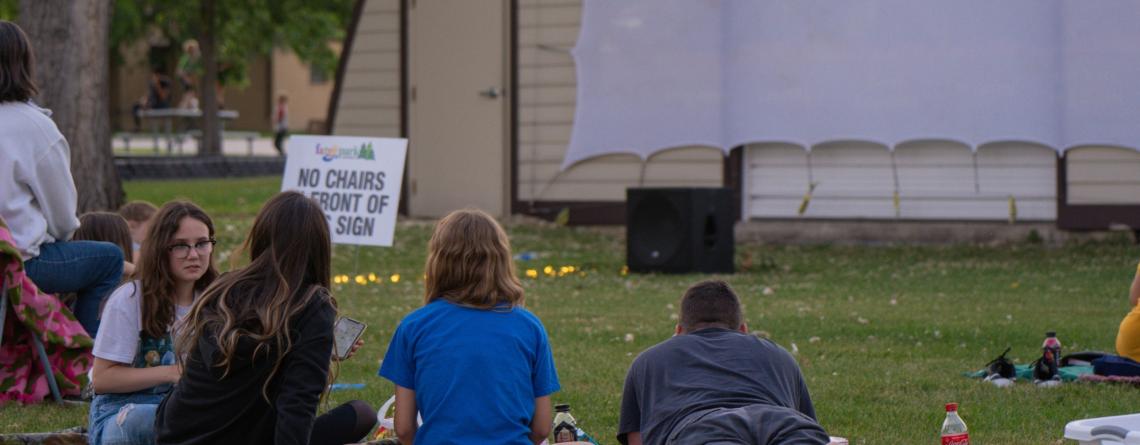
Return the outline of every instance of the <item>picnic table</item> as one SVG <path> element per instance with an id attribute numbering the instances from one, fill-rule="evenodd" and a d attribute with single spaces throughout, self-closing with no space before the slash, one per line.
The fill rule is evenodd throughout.
<path id="1" fill-rule="evenodd" d="M 140 110 L 139 114 L 141 118 L 149 121 L 156 155 L 160 148 L 159 139 L 160 135 L 159 128 L 161 124 L 166 141 L 167 153 L 171 155 L 176 139 L 178 143 L 179 150 L 181 154 L 181 144 L 182 136 L 176 136 L 174 121 L 178 119 L 200 119 L 204 113 L 198 109 L 174 108 L 164 108 L 160 109 L 152 109 Z M 220 132 L 224 133 L 226 121 L 238 118 L 240 114 L 235 110 L 218 110 L 218 117 L 220 121 Z"/>

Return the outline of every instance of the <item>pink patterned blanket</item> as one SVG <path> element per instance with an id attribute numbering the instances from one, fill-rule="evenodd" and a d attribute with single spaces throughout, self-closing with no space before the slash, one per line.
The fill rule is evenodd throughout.
<path id="1" fill-rule="evenodd" d="M 8 304 L 3 327 L 3 342 L 0 346 L 0 405 L 10 400 L 26 404 L 39 402 L 50 396 L 48 381 L 32 341 L 32 336 L 38 336 L 43 343 L 53 370 L 55 379 L 63 396 L 79 395 L 87 381 L 87 374 L 93 363 L 91 352 L 93 342 L 68 308 L 53 295 L 41 292 L 25 274 L 21 255 L 14 245 L 12 237 L 6 223 L 0 218 L 0 292 L 7 294 Z"/>

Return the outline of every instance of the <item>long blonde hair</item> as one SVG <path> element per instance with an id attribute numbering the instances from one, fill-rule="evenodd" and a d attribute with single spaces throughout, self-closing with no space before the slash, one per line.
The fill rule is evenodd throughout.
<path id="1" fill-rule="evenodd" d="M 515 271 L 509 240 L 504 230 L 491 216 L 481 210 L 467 209 L 452 212 L 439 221 L 428 244 L 428 254 L 425 267 L 426 276 L 424 301 L 425 305 L 440 298 L 465 306 L 487 309 L 504 304 L 519 306 L 524 305 L 524 291 Z"/>
<path id="2" fill-rule="evenodd" d="M 196 301 L 188 315 L 184 333 L 180 336 L 178 350 L 193 354 L 201 337 L 207 334 L 217 341 L 219 351 L 217 363 L 207 364 L 223 368 L 223 378 L 235 362 L 239 340 L 246 337 L 257 344 L 251 356 L 270 353 L 275 363 L 261 391 L 268 402 L 269 385 L 292 346 L 289 322 L 315 298 L 327 300 L 335 309 L 336 303 L 328 291 L 330 280 L 331 247 L 329 229 L 323 212 L 314 201 L 297 192 L 284 192 L 276 195 L 265 204 L 255 220 L 244 247 L 250 254 L 250 265 L 222 276 Z"/>

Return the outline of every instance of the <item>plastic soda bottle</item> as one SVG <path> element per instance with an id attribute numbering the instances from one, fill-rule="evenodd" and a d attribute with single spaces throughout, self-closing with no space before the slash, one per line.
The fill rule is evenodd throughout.
<path id="1" fill-rule="evenodd" d="M 570 412 L 570 404 L 559 404 L 555 406 L 555 415 L 553 419 L 553 439 L 552 443 L 559 443 L 574 442 L 578 440 L 577 428 L 576 421 Z"/>
<path id="2" fill-rule="evenodd" d="M 1057 369 L 1059 369 L 1061 365 L 1060 361 L 1061 357 L 1062 346 L 1054 331 L 1048 331 L 1042 347 L 1044 360 L 1053 365 Z"/>
<path id="3" fill-rule="evenodd" d="M 948 403 L 945 405 L 946 415 L 941 431 L 941 441 L 942 445 L 969 445 L 969 437 L 966 425 L 957 413 L 958 403 Z"/>

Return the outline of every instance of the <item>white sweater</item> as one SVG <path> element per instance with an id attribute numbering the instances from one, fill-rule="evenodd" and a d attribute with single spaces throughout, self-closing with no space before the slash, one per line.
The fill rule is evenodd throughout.
<path id="1" fill-rule="evenodd" d="M 71 235 L 79 226 L 77 215 L 77 192 L 70 169 L 69 145 L 50 117 L 50 111 L 38 107 L 30 103 L 16 102 L 2 102 L 0 106 L 0 215 L 6 222 L 20 251 L 25 260 L 38 256 L 41 244 L 70 239 Z"/>

